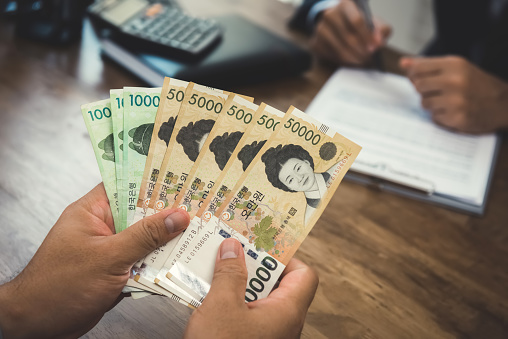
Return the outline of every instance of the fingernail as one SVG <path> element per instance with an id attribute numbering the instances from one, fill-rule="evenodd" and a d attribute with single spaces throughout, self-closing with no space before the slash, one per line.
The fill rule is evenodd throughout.
<path id="1" fill-rule="evenodd" d="M 221 252 L 220 257 L 221 255 L 221 260 L 224 259 L 237 258 L 239 254 L 240 246 L 239 246 L 237 241 L 233 239 L 229 238 L 229 239 L 224 240 L 221 246 Z"/>
<path id="2" fill-rule="evenodd" d="M 187 218 L 182 212 L 178 211 L 176 211 L 167 216 L 164 221 L 166 227 L 169 233 L 174 233 L 180 231 L 186 227 L 187 225 Z"/>
<path id="3" fill-rule="evenodd" d="M 377 48 L 378 47 L 374 44 L 369 44 L 368 47 L 369 52 L 374 52 Z"/>

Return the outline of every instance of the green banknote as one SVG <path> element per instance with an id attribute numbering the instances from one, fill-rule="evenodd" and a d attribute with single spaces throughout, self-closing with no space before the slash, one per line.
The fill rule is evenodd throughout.
<path id="1" fill-rule="evenodd" d="M 124 104 L 124 120 L 123 124 L 124 128 L 123 139 L 123 172 L 127 185 L 127 210 L 126 227 L 130 226 L 134 216 L 140 188 L 151 140 L 156 115 L 160 102 L 161 87 L 157 88 L 149 88 L 125 87 L 123 92 Z"/>
<path id="2" fill-rule="evenodd" d="M 110 92 L 114 137 L 114 147 L 116 168 L 117 186 L 119 206 L 119 212 L 118 223 L 115 223 L 115 229 L 117 233 L 125 229 L 127 226 L 126 220 L 127 216 L 127 187 L 123 172 L 123 133 L 124 111 L 123 89 L 112 89 Z M 138 284 L 131 277 L 127 284 Z"/>
<path id="3" fill-rule="evenodd" d="M 110 105 L 110 100 L 108 99 L 86 104 L 81 106 L 82 113 L 90 137 L 104 185 L 108 197 L 115 226 L 118 222 L 118 200 L 116 182 L 115 162 L 114 141 L 112 117 L 112 113 Z"/>
<path id="4" fill-rule="evenodd" d="M 113 133 L 116 175 L 118 198 L 119 205 L 118 220 L 115 224 L 115 229 L 117 233 L 126 228 L 126 212 L 127 203 L 126 205 L 127 192 L 123 172 L 123 116 L 124 112 L 123 97 L 123 89 L 114 89 L 110 91 L 110 98 L 112 114 Z"/>

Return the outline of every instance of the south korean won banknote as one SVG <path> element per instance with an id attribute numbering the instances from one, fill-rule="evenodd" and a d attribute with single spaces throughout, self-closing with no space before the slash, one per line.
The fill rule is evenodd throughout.
<path id="1" fill-rule="evenodd" d="M 162 88 L 152 88 L 124 87 L 123 92 L 124 113 L 123 152 L 123 175 L 125 179 L 124 183 L 126 191 L 126 197 L 124 197 L 127 208 L 126 227 L 130 226 L 133 222 L 141 183 L 149 150 L 154 128 L 156 114 L 160 105 L 160 97 Z M 136 282 L 141 283 L 160 294 L 165 295 L 180 302 L 187 304 L 192 299 L 182 300 L 173 293 L 162 288 L 149 281 L 140 281 L 139 264 L 133 268 L 132 277 Z"/>
<path id="2" fill-rule="evenodd" d="M 322 213 L 348 169 L 359 154 L 361 147 L 332 130 L 327 126 L 291 106 L 281 124 L 282 128 L 268 140 L 239 180 L 228 200 L 224 202 L 197 237 L 193 239 L 186 254 L 173 265 L 168 274 L 171 280 L 194 296 L 197 300 L 202 300 L 208 292 L 213 274 L 214 264 L 218 247 L 224 238 L 234 237 L 243 244 L 248 272 L 245 300 L 249 302 L 266 297 L 273 288 L 283 270 Z"/>
<path id="3" fill-rule="evenodd" d="M 113 133 L 115 166 L 116 176 L 116 181 L 118 201 L 118 215 L 117 222 L 115 222 L 115 229 L 117 233 L 126 228 L 127 210 L 127 205 L 124 197 L 127 197 L 127 191 L 123 176 L 123 116 L 124 110 L 123 89 L 112 89 L 110 92 L 110 101 L 112 113 Z"/>
<path id="4" fill-rule="evenodd" d="M 259 151 L 264 145 L 269 137 L 280 128 L 280 123 L 284 116 L 284 113 L 272 107 L 262 103 L 255 112 L 253 120 L 251 121 L 223 169 L 216 169 L 218 176 L 208 195 L 197 212 L 191 209 L 190 213 L 191 217 L 191 222 L 186 231 L 183 235 L 157 275 L 157 284 L 163 286 L 170 281 L 167 275 L 170 269 L 177 260 L 182 258 L 192 240 L 201 233 L 202 226 L 208 222 L 215 213 L 218 207 L 225 201 L 237 182 L 243 174 Z M 235 114 L 230 116 L 236 120 L 237 114 L 240 118 L 244 112 L 250 113 L 255 108 L 253 104 L 243 106 L 233 102 Z M 197 163 L 194 165 L 204 169 L 212 167 L 203 165 Z M 243 113 L 238 113 L 238 110 L 243 110 Z M 241 120 L 237 120 L 237 124 L 241 123 Z M 202 189 L 207 189 L 204 185 Z M 247 109 L 250 105 L 251 109 Z"/>
<path id="5" fill-rule="evenodd" d="M 130 226 L 134 217 L 142 179 L 152 136 L 156 114 L 160 103 L 160 96 L 162 88 L 153 88 L 125 87 L 123 90 L 124 108 L 123 157 L 123 173 L 125 180 L 124 184 L 127 190 L 127 197 L 123 203 L 126 203 L 127 209 L 126 227 Z"/>
<path id="6" fill-rule="evenodd" d="M 162 88 L 160 104 L 156 116 L 151 140 L 142 180 L 133 223 L 143 218 L 157 180 L 162 163 L 170 141 L 177 118 L 180 109 L 184 98 L 188 82 L 172 78 L 166 77 Z"/>
<path id="7" fill-rule="evenodd" d="M 160 103 L 157 111 L 147 158 L 146 161 L 135 211 L 133 219 L 130 223 L 135 223 L 143 218 L 158 177 L 159 171 L 170 140 L 183 99 L 188 82 L 182 81 L 177 79 L 166 77 L 162 87 Z M 142 259 L 133 266 L 139 268 L 142 264 L 144 259 Z M 162 250 L 158 248 L 156 251 Z"/>
<path id="8" fill-rule="evenodd" d="M 223 171 L 229 171 L 226 167 L 239 142 L 250 125 L 256 122 L 259 106 L 237 95 L 231 95 L 226 102 L 224 110 L 219 116 L 201 150 L 180 192 L 175 201 L 175 206 L 186 210 L 192 219 L 201 207 L 213 188 L 217 179 Z"/>
<path id="9" fill-rule="evenodd" d="M 116 167 L 119 161 L 116 159 L 117 153 L 114 148 L 118 146 L 114 144 L 114 140 L 117 134 L 113 127 L 113 112 L 110 99 L 107 99 L 96 102 L 87 104 L 81 106 L 82 112 L 92 144 L 106 192 L 109 200 L 115 226 L 115 230 L 119 233 L 120 218 L 117 189 Z M 124 291 L 129 293 L 129 286 L 137 286 L 135 281 L 130 278 Z"/>
<path id="10" fill-rule="evenodd" d="M 230 93 L 191 83 L 187 87 L 185 94 L 160 170 L 152 195 L 145 213 L 149 215 L 156 213 L 165 208 L 172 206 L 204 144 L 225 104 Z M 135 280 L 145 284 L 153 284 L 158 273 L 180 237 L 176 238 L 152 252 L 145 258 L 141 267 L 136 268 Z M 163 287 L 191 304 L 196 304 L 193 299 L 176 285 L 171 284 Z"/>
<path id="11" fill-rule="evenodd" d="M 161 167 L 159 175 L 146 211 L 147 215 L 158 212 L 167 207 L 172 207 L 187 177 L 219 115 L 222 111 L 230 93 L 196 84 L 191 82 L 187 87 L 183 101 Z"/>
<path id="12" fill-rule="evenodd" d="M 115 222 L 115 228 L 116 234 L 127 227 L 126 218 L 127 220 L 127 206 L 126 202 L 127 194 L 127 187 L 123 175 L 123 124 L 124 120 L 123 118 L 124 108 L 123 89 L 112 89 L 110 92 L 110 102 L 112 114 L 113 134 L 114 150 L 114 154 L 118 203 L 118 216 Z M 129 278 L 124 291 L 126 293 L 130 292 L 129 287 L 139 288 L 141 284 L 139 284 L 131 278 Z"/>
<path id="13" fill-rule="evenodd" d="M 114 142 L 112 115 L 110 100 L 108 99 L 82 105 L 81 108 L 82 114 L 90 137 L 107 196 L 110 202 L 110 206 L 115 227 L 119 221 L 118 199 L 116 181 Z"/>

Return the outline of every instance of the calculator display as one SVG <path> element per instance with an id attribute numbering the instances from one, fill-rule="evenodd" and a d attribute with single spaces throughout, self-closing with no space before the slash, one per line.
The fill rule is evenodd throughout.
<path id="1" fill-rule="evenodd" d="M 141 11 L 144 11 L 151 4 L 147 1 L 143 0 L 106 0 L 102 1 L 96 2 L 93 6 L 92 10 L 102 17 L 105 20 L 116 26 L 119 26 L 126 22 L 127 20 L 135 15 Z"/>

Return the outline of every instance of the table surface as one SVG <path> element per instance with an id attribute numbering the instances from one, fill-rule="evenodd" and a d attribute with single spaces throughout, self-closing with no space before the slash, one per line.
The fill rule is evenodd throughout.
<path id="1" fill-rule="evenodd" d="M 508 144 L 502 142 L 485 216 L 474 217 L 389 194 L 348 182 L 343 182 L 320 219 L 295 256 L 318 270 L 320 285 L 307 317 L 303 333 L 304 338 L 338 337 L 347 338 L 508 338 Z M 101 180 L 87 133 L 79 109 L 81 104 L 109 97 L 109 89 L 144 84 L 109 61 L 101 58 L 98 44 L 89 25 L 85 24 L 82 40 L 69 48 L 56 48 L 14 37 L 12 23 L 5 21 L 0 24 L 0 231 L 0 281 L 7 281 L 26 265 L 66 205 L 85 194 Z M 152 296 L 139 300 L 125 299 L 84 337 L 114 337 L 131 338 L 180 337 L 192 311 L 163 297 Z M 306 38 L 287 29 L 286 23 L 292 12 L 291 6 L 273 0 L 253 1 L 216 0 L 212 1 L 186 0 L 183 6 L 197 15 L 240 14 L 276 33 L 306 47 Z M 264 102 L 284 110 L 291 104 L 304 110 L 333 70 L 314 62 L 312 69 L 301 76 L 263 84 L 227 89 L 255 97 L 257 103 Z"/>

